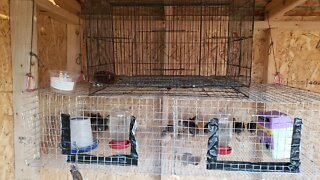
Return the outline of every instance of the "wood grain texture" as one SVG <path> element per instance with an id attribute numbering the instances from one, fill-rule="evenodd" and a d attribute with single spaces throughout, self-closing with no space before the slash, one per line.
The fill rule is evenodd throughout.
<path id="1" fill-rule="evenodd" d="M 83 37 L 80 34 L 80 30 L 79 25 L 75 25 L 69 24 L 67 26 L 67 69 L 69 72 L 76 73 L 80 73 L 82 61 L 81 57 L 79 57 L 81 45 L 81 40 L 79 40 Z M 81 64 L 77 64 L 80 63 L 81 63 Z"/>
<path id="2" fill-rule="evenodd" d="M 39 77 L 39 87 L 42 88 L 49 87 L 50 83 L 50 77 L 49 70 L 67 70 L 67 25 L 49 17 L 39 12 L 38 19 L 38 54 L 40 58 L 41 64 L 40 62 L 39 72 L 40 76 Z"/>
<path id="3" fill-rule="evenodd" d="M 264 30 L 268 29 L 271 27 L 273 29 L 291 31 L 293 30 L 298 31 L 319 31 L 320 29 L 320 23 L 317 19 L 310 21 L 295 20 L 290 19 L 292 20 L 282 21 L 270 21 L 270 23 L 267 21 L 255 21 L 255 30 Z M 310 19 L 312 18 L 308 18 L 306 19 Z M 270 25 L 270 27 L 269 28 L 269 23 Z"/>
<path id="4" fill-rule="evenodd" d="M 0 55 L 1 53 L 0 60 L 0 92 L 7 91 L 12 91 L 12 79 L 11 75 L 12 71 L 11 66 L 11 59 L 10 38 L 10 29 L 9 20 L 4 19 L 0 19 Z M 6 16 L 9 16 L 9 9 L 8 0 L 0 0 L 0 13 Z"/>
<path id="5" fill-rule="evenodd" d="M 253 55 L 252 72 L 251 74 L 252 78 L 251 82 L 254 83 L 263 83 L 264 65 L 264 60 L 265 60 L 268 53 L 268 50 L 265 49 L 265 45 L 267 44 L 267 39 L 265 38 L 265 34 L 266 34 L 264 30 L 257 30 L 255 31 L 254 31 L 253 50 Z"/>
<path id="6" fill-rule="evenodd" d="M 0 19 L 0 74 L 0 97 L 1 101 L 0 110 L 0 146 L 0 179 L 4 179 L 9 180 L 14 179 L 14 156 L 13 133 L 13 120 L 12 97 L 12 72 L 11 55 L 10 32 L 10 25 L 8 19 Z M 9 0 L 0 0 L 0 13 L 6 16 L 9 16 Z"/>
<path id="7" fill-rule="evenodd" d="M 58 20 L 65 23 L 78 24 L 79 20 L 79 17 L 76 15 L 60 7 L 55 5 L 47 0 L 36 0 L 37 8 L 38 8 L 49 16 Z"/>
<path id="8" fill-rule="evenodd" d="M 0 139 L 1 137 L 0 146 L 0 179 L 14 179 L 14 159 L 13 130 L 13 123 L 12 96 L 12 92 L 9 93 L 1 92 L 0 93 L 1 104 L 0 109 Z"/>
<path id="9" fill-rule="evenodd" d="M 69 1 L 63 0 L 55 0 L 55 3 L 66 10 L 74 14 L 78 14 L 76 15 L 80 14 L 81 8 L 80 4 L 75 0 L 67 0 Z"/>
<path id="10" fill-rule="evenodd" d="M 304 89 L 309 90 L 316 92 L 320 92 L 320 83 L 317 85 L 312 85 L 308 82 L 312 81 L 320 82 L 320 49 L 316 48 L 316 47 L 320 40 L 320 31 L 299 31 L 293 32 L 279 31 L 275 31 L 274 36 L 276 47 L 276 59 L 280 73 L 283 79 L 283 83 L 290 86 Z"/>
<path id="11" fill-rule="evenodd" d="M 287 12 L 293 9 L 299 5 L 304 3 L 307 0 L 289 0 L 285 1 L 273 0 L 267 4 L 265 9 L 267 12 L 266 20 L 268 18 L 271 20 L 276 20 L 277 18 L 282 16 Z"/>
<path id="12" fill-rule="evenodd" d="M 320 92 L 320 85 L 317 85 L 320 80 L 320 49 L 316 48 L 316 47 L 320 40 L 320 31 L 288 31 L 274 30 L 272 34 L 275 46 L 275 55 L 277 66 L 278 71 L 280 72 L 283 84 L 294 87 L 309 90 L 315 92 Z M 263 78 L 263 71 L 267 70 L 265 66 L 263 66 L 264 58 L 263 54 L 268 53 L 269 49 L 262 47 L 267 43 L 262 31 L 255 31 L 253 55 L 254 53 L 253 61 L 252 82 L 260 83 Z M 314 84 L 309 84 L 310 82 L 314 82 Z M 276 72 L 269 72 L 273 74 Z"/>
<path id="13" fill-rule="evenodd" d="M 14 115 L 14 155 L 15 179 L 27 179 L 36 178 L 37 175 L 36 170 L 26 165 L 25 159 L 24 144 L 18 139 L 26 136 L 25 132 L 23 115 L 22 113 L 28 106 L 23 105 L 28 102 L 27 97 L 32 94 L 27 93 L 25 87 L 26 73 L 29 73 L 31 68 L 31 72 L 36 78 L 38 74 L 38 68 L 37 61 L 34 57 L 30 58 L 30 51 L 37 53 L 37 43 L 33 43 L 33 46 L 31 50 L 31 34 L 33 33 L 34 42 L 36 42 L 36 31 L 31 32 L 36 26 L 36 19 L 33 12 L 35 12 L 33 4 L 33 1 L 15 0 L 10 0 L 10 18 L 11 40 L 12 69 L 13 87 L 13 102 L 12 100 Z M 32 25 L 32 19 L 34 20 Z M 31 67 L 30 65 L 34 63 Z"/>
<path id="14" fill-rule="evenodd" d="M 227 28 L 226 22 L 219 22 L 219 25 L 215 25 L 213 21 L 203 21 L 201 24 L 200 21 L 182 21 L 177 18 L 165 22 L 161 21 L 122 21 L 114 18 L 114 36 L 128 39 L 125 43 L 120 41 L 114 43 L 116 74 L 133 76 L 138 75 L 196 75 L 209 76 L 211 75 L 222 76 L 226 74 L 226 40 L 217 39 L 211 38 L 215 36 L 226 36 Z M 170 31 L 184 30 L 187 32 L 170 32 Z M 93 51 L 95 55 L 100 53 Z M 104 53 L 100 55 L 104 58 Z M 221 30 L 217 28 L 221 26 Z M 159 32 L 151 32 L 156 30 Z M 200 36 L 200 29 L 202 33 Z M 199 65 L 201 63 L 201 69 Z"/>

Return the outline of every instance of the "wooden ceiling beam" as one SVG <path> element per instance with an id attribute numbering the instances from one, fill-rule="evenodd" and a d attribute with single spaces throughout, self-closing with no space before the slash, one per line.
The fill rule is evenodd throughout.
<path id="1" fill-rule="evenodd" d="M 305 0 L 272 0 L 271 2 L 266 5 L 266 10 L 265 8 L 266 14 L 266 19 L 272 20 L 276 20 L 281 17 L 287 12 L 291 10 L 299 5 L 300 5 L 307 1 Z"/>
<path id="2" fill-rule="evenodd" d="M 320 21 L 270 21 L 270 28 L 274 29 L 289 30 L 320 30 Z M 254 28 L 256 30 L 264 30 L 269 29 L 269 26 L 268 21 L 255 21 Z"/>
<path id="3" fill-rule="evenodd" d="M 55 3 L 61 7 L 62 8 L 72 13 L 79 15 L 81 11 L 81 7 L 79 3 L 77 2 L 79 1 L 73 0 L 55 0 Z"/>
<path id="4" fill-rule="evenodd" d="M 79 17 L 76 15 L 60 7 L 53 4 L 47 0 L 36 0 L 36 3 L 39 10 L 44 12 L 45 13 L 49 16 L 62 22 L 68 24 L 79 24 Z"/>

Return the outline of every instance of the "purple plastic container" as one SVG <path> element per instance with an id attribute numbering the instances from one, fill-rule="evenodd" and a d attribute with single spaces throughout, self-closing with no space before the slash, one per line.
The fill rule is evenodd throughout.
<path id="1" fill-rule="evenodd" d="M 292 135 L 293 123 L 292 119 L 286 114 L 278 111 L 267 111 L 269 112 L 259 113 L 257 126 L 258 130 L 258 136 L 260 140 L 260 143 L 264 144 L 266 148 L 272 151 L 273 157 L 275 159 L 289 158 L 290 154 L 291 144 Z"/>

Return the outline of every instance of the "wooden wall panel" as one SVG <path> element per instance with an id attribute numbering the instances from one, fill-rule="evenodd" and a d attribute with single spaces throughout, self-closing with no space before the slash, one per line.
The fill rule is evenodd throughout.
<path id="1" fill-rule="evenodd" d="M 256 30 L 258 31 L 254 31 L 253 50 L 253 55 L 252 72 L 251 74 L 252 78 L 251 82 L 254 83 L 263 83 L 264 78 L 265 64 L 266 59 L 268 56 L 268 49 L 265 48 L 269 45 L 265 45 L 267 44 L 266 34 L 264 30 Z"/>
<path id="2" fill-rule="evenodd" d="M 283 79 L 283 83 L 295 87 L 305 89 L 317 92 L 320 92 L 320 47 L 316 48 L 318 43 L 320 42 L 320 32 L 307 31 L 303 32 L 298 31 L 296 32 L 291 32 L 275 31 L 276 59 L 279 69 Z M 316 81 L 315 85 L 308 84 L 312 81 Z"/>
<path id="3" fill-rule="evenodd" d="M 1 53 L 0 60 L 0 91 L 12 91 L 12 81 L 11 72 L 12 74 L 11 65 L 11 60 L 10 39 L 10 31 L 9 20 L 7 19 L 0 18 L 0 55 Z M 0 0 L 0 14 L 2 14 L 6 16 L 9 16 L 9 9 L 8 0 Z"/>
<path id="4" fill-rule="evenodd" d="M 14 179 L 14 151 L 13 138 L 14 140 L 13 131 L 13 122 L 12 97 L 12 93 L 0 92 L 1 105 L 0 108 L 0 140 L 1 138 L 0 145 L 0 179 L 5 179 L 7 180 Z"/>
<path id="5" fill-rule="evenodd" d="M 0 80 L 0 97 L 1 101 L 0 110 L 0 168 L 0 179 L 14 179 L 14 156 L 13 133 L 13 120 L 12 97 L 12 72 L 11 55 L 10 32 L 10 28 L 9 19 L 0 18 Z M 2 15 L 9 16 L 9 0 L 0 0 L 0 12 Z"/>
<path id="6" fill-rule="evenodd" d="M 50 82 L 50 78 L 49 70 L 67 70 L 67 25 L 49 17 L 39 12 L 38 17 L 38 54 L 40 59 L 39 72 L 39 87 L 41 88 L 48 87 Z"/>
<path id="7" fill-rule="evenodd" d="M 132 20 L 123 20 L 119 18 L 114 18 L 114 36 L 116 37 L 114 45 L 116 68 L 116 73 L 119 75 L 182 75 L 201 75 L 205 76 L 212 75 L 222 76 L 226 74 L 226 56 L 227 52 L 226 45 L 226 39 L 218 38 L 212 38 L 216 36 L 226 36 L 227 28 L 226 21 L 219 24 L 215 24 L 211 21 L 190 21 L 179 20 L 179 16 L 174 21 L 170 19 L 166 21 L 140 19 L 136 21 Z M 201 37 L 199 33 L 202 25 L 202 32 Z M 199 61 L 201 61 L 201 68 L 199 68 Z"/>
<path id="8" fill-rule="evenodd" d="M 308 90 L 315 92 L 320 92 L 320 49 L 316 47 L 320 42 L 320 32 L 316 31 L 289 31 L 273 30 L 272 37 L 274 41 L 275 53 L 275 57 L 278 71 L 280 72 L 283 84 L 290 86 Z M 257 83 L 261 83 L 264 77 L 263 72 L 267 69 L 262 65 L 266 59 L 265 53 L 269 53 L 268 48 L 264 48 L 267 40 L 265 35 L 263 31 L 256 31 L 254 35 L 254 51 L 252 75 L 252 82 Z M 273 74 L 276 72 L 270 72 Z"/>

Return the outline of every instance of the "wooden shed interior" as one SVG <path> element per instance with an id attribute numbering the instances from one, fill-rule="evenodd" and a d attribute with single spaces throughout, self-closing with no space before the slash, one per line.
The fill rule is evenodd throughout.
<path id="1" fill-rule="evenodd" d="M 284 178 L 299 179 L 307 176 L 311 179 L 320 179 L 320 156 L 317 149 L 320 139 L 320 0 L 170 0 L 0 0 L 0 158 L 0 179 L 72 179 L 69 165 L 61 154 L 61 138 L 60 119 L 62 113 L 77 116 L 92 115 L 92 111 L 107 117 L 113 107 L 124 108 L 135 114 L 138 125 L 136 136 L 139 146 L 139 168 L 128 166 L 112 166 L 91 164 L 79 165 L 80 171 L 84 179 L 270 179 Z M 219 119 L 226 115 L 232 120 L 237 119 L 246 125 L 253 119 L 259 120 L 260 110 L 277 110 L 291 115 L 292 120 L 302 118 L 304 125 L 301 141 L 301 168 L 299 173 L 266 172 L 261 169 L 255 173 L 239 170 L 239 163 L 236 171 L 207 171 L 206 160 L 211 154 L 207 150 L 208 136 L 203 133 L 206 121 L 219 112 Z M 232 132 L 233 151 L 231 156 L 220 156 L 218 160 L 231 162 L 270 162 L 269 158 L 252 158 L 240 150 L 253 148 L 257 144 L 250 141 L 251 134 L 246 131 L 246 137 L 241 137 L 238 133 Z M 175 134 L 165 144 L 161 133 L 171 124 L 174 128 L 185 119 L 192 118 L 195 113 L 200 132 L 197 136 L 185 135 L 186 141 L 179 139 Z M 77 75 L 79 82 L 72 93 L 50 90 L 50 70 L 67 71 Z M 182 148 L 190 150 L 194 154 L 203 153 L 197 165 L 180 163 L 186 154 Z M 103 142 L 109 140 L 103 136 L 99 141 L 98 155 L 115 155 L 102 148 Z M 102 134 L 98 129 L 93 135 L 98 137 Z M 214 129 L 213 122 L 206 129 Z M 195 145 L 187 141 L 200 142 Z M 77 158 L 78 154 L 67 158 Z M 250 169 L 246 163 L 244 170 Z M 103 78 L 98 79 L 102 72 Z M 283 162 L 276 160 L 271 163 Z M 134 143 L 130 141 L 131 149 Z M 77 164 L 78 160 L 71 162 Z"/>

